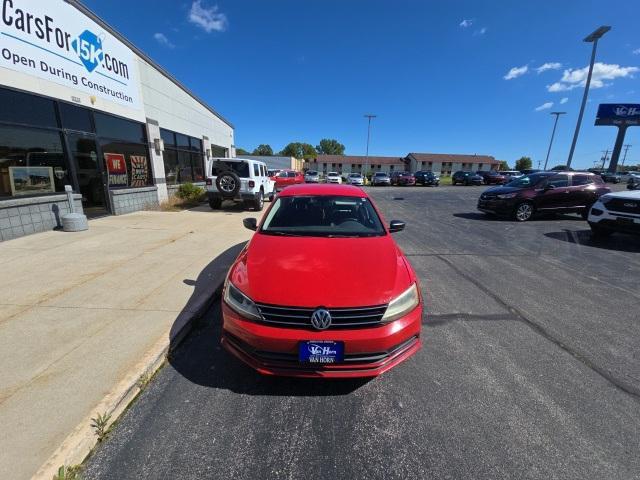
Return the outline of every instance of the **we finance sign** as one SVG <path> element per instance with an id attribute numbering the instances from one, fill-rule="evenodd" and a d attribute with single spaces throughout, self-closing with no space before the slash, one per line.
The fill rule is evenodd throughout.
<path id="1" fill-rule="evenodd" d="M 61 0 L 0 0 L 2 4 L 0 27 L 0 66 L 64 85 L 136 109 L 140 108 L 138 85 L 133 51 L 100 26 L 71 5 Z"/>

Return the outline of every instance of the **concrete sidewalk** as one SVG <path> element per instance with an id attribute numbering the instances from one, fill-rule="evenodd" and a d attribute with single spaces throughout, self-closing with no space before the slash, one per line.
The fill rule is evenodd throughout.
<path id="1" fill-rule="evenodd" d="M 0 424 L 4 433 L 0 437 L 0 477 L 30 478 L 47 462 L 52 463 L 38 473 L 45 476 L 63 463 L 76 460 L 80 450 L 93 441 L 88 423 L 91 417 L 115 406 L 123 409 L 142 373 L 159 365 L 173 335 L 207 304 L 243 243 L 250 238 L 251 232 L 243 228 L 241 218 L 258 215 L 254 212 L 216 211 L 204 207 L 184 212 L 140 212 L 128 215 L 91 220 L 89 231 L 78 233 L 48 232 L 0 243 Z"/>

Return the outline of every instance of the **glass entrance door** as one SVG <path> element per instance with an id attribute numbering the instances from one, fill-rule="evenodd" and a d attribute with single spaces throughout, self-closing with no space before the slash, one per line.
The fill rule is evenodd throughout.
<path id="1" fill-rule="evenodd" d="M 87 217 L 93 217 L 109 213 L 105 194 L 106 190 L 104 180 L 104 166 L 100 156 L 96 141 L 94 136 L 80 133 L 67 133 L 67 138 L 71 156 L 77 178 L 80 193 L 82 194 L 82 201 L 84 212 Z"/>

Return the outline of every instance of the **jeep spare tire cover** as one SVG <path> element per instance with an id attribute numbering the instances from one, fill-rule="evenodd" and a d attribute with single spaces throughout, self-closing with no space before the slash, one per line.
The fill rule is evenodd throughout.
<path id="1" fill-rule="evenodd" d="M 241 186 L 241 182 L 240 178 L 236 173 L 231 171 L 226 171 L 217 176 L 216 181 L 216 186 L 221 195 L 225 198 L 233 198 L 239 193 Z"/>

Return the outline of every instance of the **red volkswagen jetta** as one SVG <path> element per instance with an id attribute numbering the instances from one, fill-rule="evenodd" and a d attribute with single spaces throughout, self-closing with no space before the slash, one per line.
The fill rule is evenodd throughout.
<path id="1" fill-rule="evenodd" d="M 404 222 L 393 221 L 385 228 L 380 214 L 364 191 L 354 186 L 305 184 L 289 187 L 280 193 L 264 216 L 260 225 L 252 218 L 244 220 L 245 227 L 257 231 L 231 267 L 224 287 L 222 344 L 230 352 L 263 374 L 312 377 L 362 377 L 379 375 L 408 358 L 419 349 L 422 313 L 422 299 L 416 275 L 389 233 L 404 229 Z"/>

